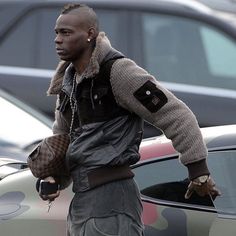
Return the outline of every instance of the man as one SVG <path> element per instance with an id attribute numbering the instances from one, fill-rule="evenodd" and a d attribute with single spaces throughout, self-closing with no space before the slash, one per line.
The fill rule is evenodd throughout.
<path id="1" fill-rule="evenodd" d="M 56 36 L 55 41 L 57 53 L 62 61 L 59 64 L 55 75 L 51 83 L 48 93 L 58 95 L 53 133 L 71 133 L 71 139 L 66 158 L 68 167 L 73 184 L 74 197 L 71 203 L 68 216 L 68 235 L 95 236 L 103 235 L 138 236 L 143 235 L 143 227 L 141 219 L 142 208 L 138 189 L 133 178 L 133 174 L 129 166 L 139 161 L 139 147 L 142 137 L 143 120 L 146 120 L 162 130 L 168 138 L 172 140 L 174 148 L 180 153 L 180 161 L 188 168 L 190 183 L 186 196 L 188 199 L 195 190 L 201 196 L 209 194 L 218 196 L 219 192 L 215 187 L 206 164 L 207 151 L 194 115 L 187 106 L 159 84 L 156 79 L 112 47 L 104 32 L 99 32 L 98 20 L 95 12 L 86 5 L 70 4 L 65 6 L 56 22 L 55 28 Z M 45 180 L 51 183 L 56 181 L 61 185 L 61 189 L 67 186 L 65 179 L 49 177 Z M 52 200 L 59 195 L 59 191 L 41 198 Z"/>

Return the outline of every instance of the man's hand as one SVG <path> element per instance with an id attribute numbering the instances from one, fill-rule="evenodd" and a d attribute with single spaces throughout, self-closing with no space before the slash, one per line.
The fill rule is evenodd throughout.
<path id="1" fill-rule="evenodd" d="M 203 197 L 207 195 L 209 195 L 213 197 L 214 198 L 219 195 L 221 194 L 219 190 L 215 187 L 215 183 L 213 179 L 209 176 L 206 181 L 205 183 L 201 183 L 197 177 L 195 180 L 191 181 L 189 185 L 185 195 L 185 199 L 189 199 L 193 193 L 194 192 L 196 192 L 199 196 Z"/>
<path id="2" fill-rule="evenodd" d="M 53 201 L 60 195 L 60 192 L 57 184 L 54 183 L 56 183 L 54 178 L 50 176 L 51 177 L 44 178 L 46 179 L 41 180 L 40 185 L 39 193 L 40 197 L 44 200 Z M 54 193 L 47 194 L 47 192 L 50 192 L 50 188 L 51 188 L 53 192 Z M 55 191 L 53 191 L 54 189 L 56 190 Z M 55 189 L 55 185 L 56 187 L 56 189 Z M 51 186 L 49 185 L 52 184 Z"/>

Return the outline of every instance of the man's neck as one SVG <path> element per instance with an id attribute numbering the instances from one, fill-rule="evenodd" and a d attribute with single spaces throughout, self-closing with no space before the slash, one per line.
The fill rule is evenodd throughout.
<path id="1" fill-rule="evenodd" d="M 73 62 L 73 64 L 77 73 L 81 75 L 85 70 L 88 66 L 92 55 L 93 49 L 91 49 L 89 50 L 83 54 L 83 56 L 77 60 L 78 61 Z"/>

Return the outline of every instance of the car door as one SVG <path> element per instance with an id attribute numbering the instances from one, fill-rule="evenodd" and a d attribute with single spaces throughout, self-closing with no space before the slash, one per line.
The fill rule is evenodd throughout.
<path id="1" fill-rule="evenodd" d="M 73 193 L 70 187 L 63 191 L 62 190 L 60 196 L 55 200 L 49 212 L 48 211 L 48 202 L 41 199 L 38 194 L 35 188 L 36 182 L 37 179 L 33 177 L 29 169 L 21 170 L 13 174 L 9 174 L 0 180 L 0 231 L 2 236 L 39 236 L 43 235 L 52 236 L 66 236 L 66 219 L 70 202 L 72 198 Z"/>
<path id="2" fill-rule="evenodd" d="M 184 197 L 187 187 L 189 183 L 188 178 L 187 168 L 180 164 L 177 156 L 169 156 L 162 158 L 158 158 L 143 162 L 134 166 L 135 177 L 141 192 L 144 209 L 143 214 L 143 219 L 147 236 L 157 235 L 166 236 L 170 235 L 183 236 L 205 236 L 228 235 L 235 235 L 236 231 L 234 226 L 236 215 L 236 187 L 235 181 L 236 174 L 234 170 L 236 163 L 236 154 L 235 150 L 226 150 L 222 151 L 218 150 L 209 152 L 208 159 L 208 164 L 210 171 L 222 194 L 218 197 L 214 199 L 207 197 L 200 197 L 195 193 L 188 201 Z"/>

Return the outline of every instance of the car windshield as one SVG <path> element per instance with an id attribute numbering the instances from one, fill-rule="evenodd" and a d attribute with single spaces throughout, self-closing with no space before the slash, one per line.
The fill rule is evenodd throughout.
<path id="1" fill-rule="evenodd" d="M 1 97 L 0 98 L 1 115 L 0 118 L 0 146 L 5 146 L 24 147 L 45 137 L 51 134 L 50 128 L 25 111 L 18 107 L 16 105 Z"/>

